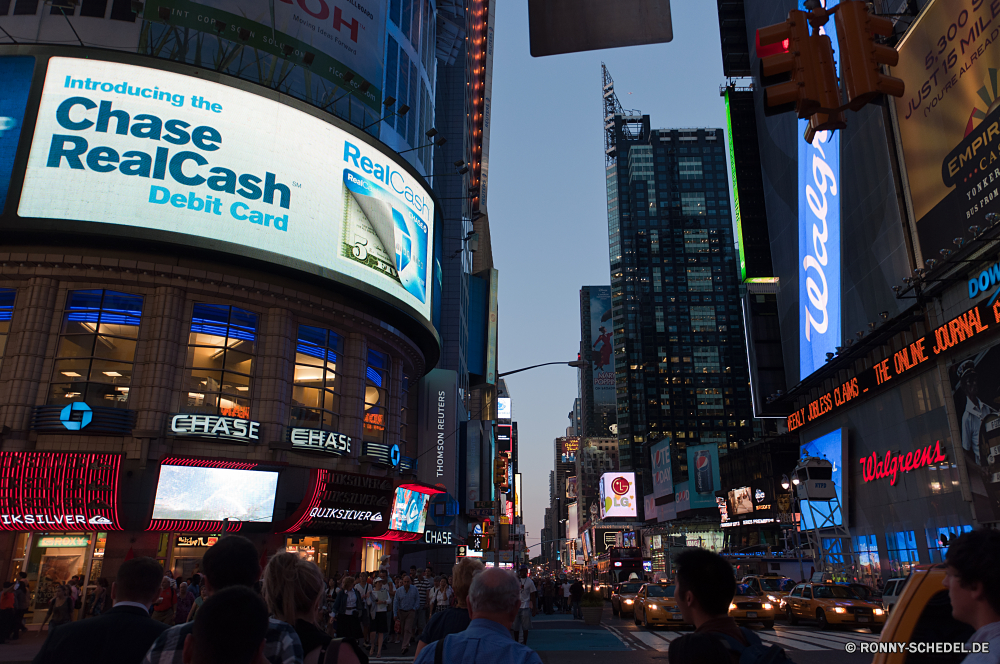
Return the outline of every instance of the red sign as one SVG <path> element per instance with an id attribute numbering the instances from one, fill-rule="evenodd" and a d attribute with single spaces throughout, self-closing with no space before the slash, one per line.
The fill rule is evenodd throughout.
<path id="1" fill-rule="evenodd" d="M 871 367 L 817 398 L 788 416 L 786 423 L 790 432 L 817 420 L 841 408 L 851 401 L 870 392 L 879 391 L 886 383 L 903 376 L 917 373 L 917 368 L 925 364 L 934 357 L 967 345 L 992 328 L 1000 328 L 1000 299 L 992 304 L 985 302 L 970 309 Z"/>
<path id="2" fill-rule="evenodd" d="M 611 486 L 616 495 L 625 495 L 629 490 L 630 484 L 626 478 L 620 476 L 613 479 Z"/>
<path id="3" fill-rule="evenodd" d="M 947 457 L 940 449 L 940 440 L 933 445 L 904 454 L 898 453 L 894 456 L 891 450 L 887 451 L 881 460 L 876 452 L 859 460 L 862 467 L 863 481 L 868 482 L 878 479 L 890 478 L 890 485 L 895 485 L 898 472 L 909 472 L 913 470 L 946 461 Z"/>
<path id="4" fill-rule="evenodd" d="M 118 521 L 117 504 L 118 484 L 121 456 L 114 454 L 57 453 L 43 452 L 0 452 L 0 531 L 89 531 L 123 530 Z"/>

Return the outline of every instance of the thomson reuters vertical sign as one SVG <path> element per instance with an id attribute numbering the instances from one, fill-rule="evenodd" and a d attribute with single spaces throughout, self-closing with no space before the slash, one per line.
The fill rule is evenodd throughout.
<path id="1" fill-rule="evenodd" d="M 434 369 L 423 378 L 420 391 L 421 397 L 417 457 L 421 460 L 418 464 L 418 479 L 430 485 L 440 486 L 454 496 L 457 489 L 457 449 L 458 425 L 456 412 L 458 395 L 458 375 L 455 371 Z"/>

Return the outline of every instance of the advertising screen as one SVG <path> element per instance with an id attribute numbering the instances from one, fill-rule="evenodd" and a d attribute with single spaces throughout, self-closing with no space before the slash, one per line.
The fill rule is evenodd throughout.
<path id="1" fill-rule="evenodd" d="M 843 453 L 843 429 L 839 429 L 801 445 L 801 457 L 811 457 L 824 458 L 833 463 L 832 478 L 840 505 L 839 509 L 833 501 L 814 501 L 804 500 L 800 501 L 801 515 L 801 529 L 814 529 L 816 521 L 822 524 L 826 522 L 831 525 L 841 525 L 843 521 L 842 513 L 845 507 L 844 502 L 842 463 Z"/>
<path id="2" fill-rule="evenodd" d="M 729 497 L 735 515 L 739 515 L 753 513 L 754 507 L 750 487 L 743 487 L 730 491 Z"/>
<path id="3" fill-rule="evenodd" d="M 227 518 L 247 522 L 272 522 L 276 490 L 279 472 L 172 465 L 163 464 L 161 468 L 153 506 L 153 519 L 166 520 L 219 521 Z"/>
<path id="4" fill-rule="evenodd" d="M 34 57 L 0 57 L 0 80 L 3 84 L 0 94 L 0 213 L 4 207 L 20 135 L 35 62 Z"/>
<path id="5" fill-rule="evenodd" d="M 672 465 L 670 451 L 670 436 L 650 448 L 653 485 L 653 496 L 659 498 L 673 493 Z"/>
<path id="6" fill-rule="evenodd" d="M 566 537 L 570 540 L 577 540 L 579 537 L 579 532 L 578 528 L 579 522 L 578 505 L 575 501 L 567 506 L 568 516 Z"/>
<path id="7" fill-rule="evenodd" d="M 600 484 L 600 508 L 601 518 L 630 517 L 637 517 L 635 475 L 631 472 L 615 472 L 602 474 Z"/>
<path id="8" fill-rule="evenodd" d="M 425 321 L 429 321 L 434 204 L 423 185 L 390 157 L 343 130 L 297 109 L 230 87 L 179 74 L 96 60 L 52 58 L 49 62 L 18 213 L 23 218 L 80 220 L 79 231 L 146 237 L 228 251 L 333 278 L 409 308 Z"/>
<path id="9" fill-rule="evenodd" d="M 1000 211 L 1000 199 L 993 194 L 1000 171 L 996 160 L 1000 145 L 997 64 L 1000 54 L 995 5 L 979 0 L 936 0 L 927 4 L 897 46 L 900 61 L 889 72 L 905 83 L 905 95 L 893 99 L 908 187 L 922 259 L 937 258 L 940 249 L 953 248 L 953 238 L 966 235 L 969 225 L 990 226 L 983 220 L 987 213 Z"/>
<path id="10" fill-rule="evenodd" d="M 1000 346 L 994 345 L 984 352 L 959 359 L 948 368 L 956 412 L 960 421 L 961 451 L 956 450 L 964 459 L 977 520 L 1000 520 L 1000 411 L 997 406 L 1000 395 Z M 928 459 L 938 461 L 939 456 L 952 456 L 946 440 L 940 442 L 940 455 L 933 444 L 925 448 Z M 885 456 L 880 456 L 884 474 Z M 925 436 L 924 445 L 931 443 L 931 439 Z M 902 467 L 897 474 L 902 475 Z"/>
<path id="11" fill-rule="evenodd" d="M 389 529 L 412 533 L 423 533 L 425 528 L 429 495 L 401 487 L 397 487 L 391 515 Z"/>
<path id="12" fill-rule="evenodd" d="M 560 459 L 561 463 L 575 463 L 577 454 L 579 447 L 579 439 L 574 437 L 566 437 L 562 438 L 559 438 L 561 452 Z"/>
<path id="13" fill-rule="evenodd" d="M 498 420 L 508 420 L 512 419 L 511 398 L 507 397 L 501 397 L 496 400 L 498 405 L 497 412 L 497 416 Z"/>
<path id="14" fill-rule="evenodd" d="M 687 447 L 688 472 L 690 500 L 690 508 L 694 509 L 717 506 L 715 492 L 719 490 L 721 486 L 718 446 L 715 442 L 709 444 Z"/>
<path id="15" fill-rule="evenodd" d="M 612 318 L 611 287 L 590 287 L 590 354 L 593 378 L 594 404 L 599 405 L 615 405 L 615 372 L 611 318 Z"/>
<path id="16" fill-rule="evenodd" d="M 840 209 L 841 184 L 840 167 L 840 132 L 818 132 L 811 144 L 802 137 L 809 123 L 807 119 L 798 121 L 798 162 L 799 332 L 800 378 L 804 378 L 826 364 L 826 353 L 833 352 L 841 345 L 841 266 Z M 835 57 L 838 61 L 835 22 L 831 20 L 819 29 L 830 37 Z"/>

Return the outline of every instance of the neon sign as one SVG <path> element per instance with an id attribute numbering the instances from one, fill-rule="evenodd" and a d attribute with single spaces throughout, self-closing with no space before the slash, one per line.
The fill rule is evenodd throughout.
<path id="1" fill-rule="evenodd" d="M 863 481 L 868 482 L 878 479 L 890 478 L 890 486 L 895 485 L 898 472 L 908 473 L 919 468 L 926 467 L 947 461 L 947 456 L 940 450 L 940 441 L 936 441 L 933 446 L 929 445 L 906 454 L 898 453 L 894 456 L 891 450 L 886 451 L 881 460 L 876 452 L 868 456 L 862 457 L 859 461 L 862 467 Z"/>
<path id="2" fill-rule="evenodd" d="M 789 415 L 787 419 L 787 425 L 790 432 L 836 411 L 860 396 L 882 389 L 887 382 L 911 374 L 934 357 L 968 345 L 988 331 L 1000 327 L 1000 299 L 993 302 L 983 302 L 959 315 L 879 362 L 869 369 L 863 371 Z"/>

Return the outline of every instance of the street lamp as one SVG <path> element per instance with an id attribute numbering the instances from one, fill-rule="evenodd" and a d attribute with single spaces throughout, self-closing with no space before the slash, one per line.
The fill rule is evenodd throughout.
<path id="1" fill-rule="evenodd" d="M 498 374 L 497 377 L 502 377 L 540 367 L 552 365 L 567 365 L 576 368 L 581 368 L 587 365 L 587 361 L 579 360 L 566 362 L 549 362 L 530 366 Z"/>
<path id="2" fill-rule="evenodd" d="M 781 486 L 786 492 L 790 487 L 790 485 L 788 477 L 786 474 L 783 474 L 781 480 Z"/>

